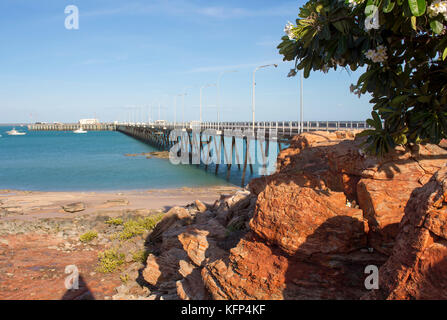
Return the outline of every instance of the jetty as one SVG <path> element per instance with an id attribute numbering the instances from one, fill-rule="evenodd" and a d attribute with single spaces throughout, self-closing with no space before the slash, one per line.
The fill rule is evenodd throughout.
<path id="1" fill-rule="evenodd" d="M 82 129 L 89 131 L 116 131 L 116 123 L 102 123 L 90 124 L 68 123 L 37 123 L 28 125 L 28 130 L 31 131 L 73 131 L 79 129 L 82 125 Z"/>
<path id="2" fill-rule="evenodd" d="M 253 165 L 258 157 L 253 154 L 253 143 L 261 156 L 261 163 L 266 164 L 271 151 L 275 156 L 284 148 L 288 146 L 290 139 L 301 132 L 318 131 L 362 130 L 371 128 L 365 121 L 306 121 L 302 123 L 298 121 L 250 122 L 194 122 L 172 123 L 159 121 L 154 123 L 109 123 L 83 124 L 82 129 L 89 131 L 117 131 L 148 144 L 160 150 L 169 151 L 176 143 L 180 146 L 177 153 L 181 158 L 182 154 L 189 158 L 189 163 L 193 164 L 193 157 L 198 155 L 200 164 L 207 172 L 211 164 L 199 156 L 206 150 L 208 156 L 212 147 L 218 154 L 218 160 L 214 167 L 214 173 L 217 175 L 223 166 L 226 166 L 225 173 L 228 181 L 232 170 L 236 165 L 238 170 L 242 170 L 241 186 L 244 186 L 247 169 L 253 174 L 254 170 Z M 80 128 L 81 124 L 33 124 L 28 126 L 30 131 L 71 131 Z M 175 130 L 177 134 L 173 139 L 171 133 Z M 276 150 L 271 150 L 273 142 Z"/>

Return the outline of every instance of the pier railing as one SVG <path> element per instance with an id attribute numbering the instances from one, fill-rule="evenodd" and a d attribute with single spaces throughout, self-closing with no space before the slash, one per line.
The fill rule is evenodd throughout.
<path id="1" fill-rule="evenodd" d="M 77 123 L 30 124 L 27 128 L 32 131 L 70 131 L 78 129 L 81 127 L 85 130 L 90 131 L 116 131 L 118 126 L 139 127 L 152 128 L 168 130 L 176 129 L 201 130 L 211 129 L 224 131 L 225 130 L 253 130 L 253 122 L 204 122 L 193 121 L 189 122 L 178 122 L 174 123 L 170 122 L 138 123 L 128 123 L 124 122 L 89 124 L 85 124 L 81 125 Z M 301 127 L 301 122 L 295 121 L 266 121 L 264 122 L 255 122 L 254 131 L 263 130 L 267 132 L 270 130 L 276 130 L 277 134 L 283 136 L 292 136 L 302 132 L 315 131 L 328 131 L 351 130 L 363 130 L 371 128 L 365 121 L 305 121 Z"/>
<path id="2" fill-rule="evenodd" d="M 363 130 L 372 128 L 364 121 L 305 121 L 301 128 L 301 123 L 297 121 L 273 121 L 268 122 L 255 122 L 255 131 L 264 130 L 268 132 L 270 130 L 275 130 L 280 135 L 287 136 L 291 136 L 301 133 L 299 132 L 316 131 L 329 131 L 352 130 Z M 253 129 L 253 122 L 201 122 L 194 122 L 176 123 L 122 123 L 118 124 L 123 126 L 141 127 L 163 129 L 197 129 L 204 130 L 208 129 L 221 130 L 248 130 Z"/>

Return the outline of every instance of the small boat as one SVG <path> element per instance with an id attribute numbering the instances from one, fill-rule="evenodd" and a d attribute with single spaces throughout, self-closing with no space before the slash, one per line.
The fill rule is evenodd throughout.
<path id="1" fill-rule="evenodd" d="M 14 127 L 12 130 L 5 132 L 9 135 L 13 135 L 17 136 L 26 135 L 26 133 L 25 132 L 21 132 L 17 131 Z"/>
<path id="2" fill-rule="evenodd" d="M 88 132 L 82 129 L 84 128 L 80 127 L 79 129 L 72 131 L 77 134 L 83 134 Z"/>

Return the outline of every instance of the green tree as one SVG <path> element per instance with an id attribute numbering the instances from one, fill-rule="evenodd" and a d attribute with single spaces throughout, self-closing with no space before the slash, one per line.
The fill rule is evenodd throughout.
<path id="1" fill-rule="evenodd" d="M 360 67 L 366 67 L 366 71 L 360 76 L 356 84 L 351 85 L 351 91 L 359 95 L 369 92 L 372 96 L 373 107 L 372 118 L 367 121 L 374 129 L 365 131 L 361 134 L 367 136 L 367 150 L 374 154 L 382 155 L 398 144 L 417 143 L 439 143 L 441 139 L 447 137 L 447 38 L 446 34 L 447 12 L 447 1 L 434 0 L 310 0 L 300 9 L 295 25 L 289 22 L 284 29 L 286 34 L 278 48 L 285 61 L 295 61 L 295 68 L 290 71 L 289 76 L 294 76 L 298 70 L 303 70 L 306 79 L 312 70 L 326 71 L 340 67 L 356 70 Z"/>

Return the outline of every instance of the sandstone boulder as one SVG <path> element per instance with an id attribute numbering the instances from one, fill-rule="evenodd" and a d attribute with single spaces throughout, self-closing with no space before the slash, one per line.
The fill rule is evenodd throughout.
<path id="1" fill-rule="evenodd" d="M 348 252 L 367 246 L 367 228 L 361 210 L 348 207 L 346 203 L 346 196 L 340 192 L 333 192 L 329 190 L 321 190 L 298 186 L 293 179 L 284 180 L 282 178 L 277 181 L 272 181 L 266 186 L 264 191 L 259 194 L 255 215 L 251 221 L 250 226 L 254 233 L 268 243 L 279 246 L 285 252 L 292 255 L 299 249 L 300 253 L 309 255 L 319 252 L 329 253 L 334 252 Z M 320 228 L 325 222 L 325 229 Z"/>
<path id="2" fill-rule="evenodd" d="M 436 173 L 427 184 L 414 190 L 405 208 L 405 215 L 399 227 L 399 232 L 392 254 L 385 264 L 379 269 L 379 289 L 364 296 L 365 299 L 447 299 L 447 277 L 446 273 L 447 267 L 447 166 Z"/>

